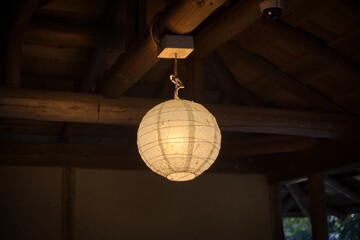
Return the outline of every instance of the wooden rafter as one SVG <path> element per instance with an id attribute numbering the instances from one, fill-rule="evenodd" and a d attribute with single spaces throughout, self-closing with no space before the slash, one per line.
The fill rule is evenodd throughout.
<path id="1" fill-rule="evenodd" d="M 204 59 L 206 64 L 218 80 L 218 82 L 223 91 L 225 91 L 232 101 L 233 104 L 236 104 L 242 102 L 248 105 L 253 106 L 268 106 L 269 104 L 264 101 L 245 89 L 241 88 L 233 77 L 217 54 L 218 53 L 213 53 Z"/>
<path id="2" fill-rule="evenodd" d="M 32 42 L 36 42 L 50 44 L 70 46 L 104 47 L 105 46 L 109 48 L 120 49 L 125 50 L 125 39 L 122 33 L 118 33 L 118 36 L 112 36 L 109 32 L 111 30 L 93 28 L 85 29 L 66 25 L 52 24 L 30 24 L 26 30 L 24 34 L 24 40 Z"/>
<path id="3" fill-rule="evenodd" d="M 339 192 L 343 194 L 349 198 L 350 199 L 357 203 L 360 203 L 360 194 L 354 191 L 341 183 L 330 177 L 325 177 L 325 184 L 330 186 L 334 188 Z"/>
<path id="4" fill-rule="evenodd" d="M 287 185 L 289 192 L 295 201 L 295 202 L 301 211 L 305 216 L 309 216 L 312 215 L 311 212 L 311 208 L 309 205 L 309 194 L 298 184 L 291 184 Z M 325 204 L 325 207 L 326 208 L 328 213 L 337 217 L 341 219 L 345 219 L 346 218 L 345 214 L 330 207 Z"/>
<path id="5" fill-rule="evenodd" d="M 358 65 L 353 61 L 351 59 L 332 49 L 326 45 L 320 43 L 309 36 L 300 31 L 289 26 L 284 23 L 278 21 L 274 22 L 267 21 L 266 19 L 259 19 L 258 31 L 262 31 L 262 34 L 266 35 L 271 36 L 273 41 L 281 38 L 281 41 L 287 42 L 306 54 L 309 54 L 319 59 L 330 66 L 342 71 L 348 76 L 352 76 L 355 82 L 360 80 L 360 69 Z"/>
<path id="6" fill-rule="evenodd" d="M 39 0 L 23 0 L 18 3 L 18 7 L 15 14 L 14 18 L 8 30 L 7 35 L 5 42 L 5 52 L 4 56 L 5 74 L 5 80 L 6 86 L 11 87 L 20 87 L 21 83 L 20 75 L 21 71 L 21 46 L 23 39 L 23 35 L 25 31 L 28 26 L 30 19 L 32 15 L 38 6 Z"/>
<path id="7" fill-rule="evenodd" d="M 274 67 L 269 63 L 265 60 L 243 49 L 232 44 L 227 44 L 217 50 L 221 53 L 221 56 L 226 57 L 231 56 L 238 61 L 241 61 L 241 64 L 245 64 L 251 68 L 256 70 L 263 74 L 275 84 L 277 84 L 293 94 L 306 101 L 310 104 L 314 105 L 326 111 L 337 112 L 347 112 L 346 110 L 339 106 L 320 94 L 305 86 L 296 80 L 292 78 L 285 73 Z"/>
<path id="8" fill-rule="evenodd" d="M 99 45 L 95 47 L 92 51 L 91 57 L 88 63 L 87 71 L 83 79 L 82 83 L 80 87 L 79 92 L 91 92 L 95 90 L 96 82 L 96 78 L 99 71 L 104 64 L 103 61 L 107 48 L 110 48 L 106 42 L 103 42 L 103 45 Z M 125 19 L 127 7 L 127 1 L 123 0 L 119 1 L 110 1 L 108 4 L 107 9 L 104 16 L 107 16 L 107 27 L 110 35 L 119 34 L 122 27 L 126 26 Z M 125 37 L 120 37 L 117 41 L 123 41 L 123 50 L 125 51 L 126 47 L 125 46 Z"/>
<path id="9" fill-rule="evenodd" d="M 62 92 L 43 91 L 19 89 L 0 89 L 0 117 L 13 118 L 20 118 L 34 120 L 62 121 L 92 123 L 126 125 L 137 125 L 148 110 L 162 101 L 159 99 L 123 98 L 117 99 L 107 99 L 95 94 L 85 94 Z M 333 138 L 340 137 L 345 134 L 347 129 L 356 123 L 353 119 L 346 116 L 333 114 L 277 109 L 234 106 L 227 106 L 207 104 L 206 106 L 215 116 L 222 130 L 226 131 L 249 132 L 280 134 L 326 138 Z"/>
<path id="10" fill-rule="evenodd" d="M 282 209 L 283 215 L 287 215 L 286 214 L 289 210 L 290 209 L 295 206 L 295 203 L 293 198 L 291 194 L 289 193 L 283 198 L 282 203 Z"/>
<path id="11" fill-rule="evenodd" d="M 282 19 L 294 26 L 298 26 L 304 23 L 305 22 L 317 13 L 330 5 L 333 1 L 327 0 L 316 0 L 314 1 L 308 1 L 303 4 L 299 6 L 299 4 L 297 1 L 293 1 L 286 4 L 286 9 L 283 14 Z"/>
<path id="12" fill-rule="evenodd" d="M 258 2 L 250 0 L 238 1 L 228 12 L 227 12 L 218 18 L 218 20 L 213 22 L 198 34 L 195 37 L 195 49 L 194 54 L 199 58 L 204 58 L 228 41 L 237 35 L 245 29 L 262 16 L 259 10 L 259 6 Z"/>
<path id="13" fill-rule="evenodd" d="M 300 152 L 295 154 L 284 154 L 262 157 L 262 160 L 271 162 L 269 172 L 271 172 L 268 180 L 272 183 L 286 183 L 295 179 L 302 178 L 314 173 L 328 171 L 330 170 L 360 163 L 358 158 L 359 140 L 355 138 L 355 139 L 350 138 L 340 141 L 320 143 L 309 151 Z M 286 171 L 281 171 L 282 169 L 286 169 Z"/>
<path id="14" fill-rule="evenodd" d="M 291 185 L 288 185 L 287 188 L 289 192 L 293 198 L 296 204 L 304 215 L 307 216 L 311 215 L 310 214 L 308 203 L 304 200 L 305 194 L 304 192 L 299 185 L 295 184 Z"/>

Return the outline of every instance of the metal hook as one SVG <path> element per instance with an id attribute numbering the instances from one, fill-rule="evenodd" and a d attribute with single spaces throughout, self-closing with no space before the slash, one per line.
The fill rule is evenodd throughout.
<path id="1" fill-rule="evenodd" d="M 185 87 L 180 79 L 178 78 L 177 73 L 177 65 L 178 60 L 177 57 L 177 53 L 175 53 L 175 57 L 174 70 L 174 74 L 171 74 L 170 76 L 170 80 L 174 83 L 175 87 L 174 94 L 174 99 L 180 99 L 178 95 L 179 88 L 180 89 L 186 88 Z"/>
<path id="2" fill-rule="evenodd" d="M 176 76 L 172 74 L 171 76 L 170 74 L 170 80 L 174 83 L 175 87 L 174 94 L 174 99 L 180 99 L 178 95 L 179 88 L 180 89 L 181 89 L 185 88 L 181 80 Z"/>

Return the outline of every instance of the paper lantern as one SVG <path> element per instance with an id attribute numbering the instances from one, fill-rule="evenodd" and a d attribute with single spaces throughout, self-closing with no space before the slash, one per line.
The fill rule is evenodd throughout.
<path id="1" fill-rule="evenodd" d="M 185 181 L 193 179 L 209 168 L 213 163 L 217 157 L 220 149 L 221 137 L 221 133 L 215 118 L 206 108 L 201 105 L 191 101 L 180 99 L 174 99 L 162 103 L 149 110 L 143 118 L 140 124 L 137 135 L 137 143 L 140 155 L 148 167 L 153 171 L 173 181 Z"/>

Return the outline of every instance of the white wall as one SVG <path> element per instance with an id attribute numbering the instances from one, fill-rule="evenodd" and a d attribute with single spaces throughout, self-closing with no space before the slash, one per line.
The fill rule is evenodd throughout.
<path id="1" fill-rule="evenodd" d="M 263 240 L 270 239 L 270 229 L 268 195 L 266 181 L 262 175 L 236 175 L 206 174 L 190 182 L 177 183 L 168 181 L 150 172 L 107 170 L 90 170 L 76 169 L 76 239 L 96 240 L 131 239 L 230 239 Z M 3 239 L 60 239 L 60 201 L 61 169 L 55 168 L 32 168 L 0 167 L 1 206 L 1 233 L 6 233 L 12 237 Z M 3 224 L 5 220 L 5 229 Z"/>

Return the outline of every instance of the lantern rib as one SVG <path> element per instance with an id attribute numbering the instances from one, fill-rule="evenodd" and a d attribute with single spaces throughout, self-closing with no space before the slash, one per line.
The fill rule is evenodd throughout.
<path id="1" fill-rule="evenodd" d="M 201 139 L 198 140 L 200 141 L 188 141 L 186 142 L 197 143 L 207 143 L 213 145 L 214 145 L 218 148 L 215 150 L 220 150 L 219 144 L 216 144 L 216 142 L 212 142 Z M 146 146 L 153 144 L 156 144 L 157 140 L 150 142 L 146 144 L 142 145 L 141 149 L 142 149 Z M 142 153 L 144 153 L 151 149 L 155 146 L 157 145 L 155 145 L 153 146 L 146 148 L 148 149 L 142 150 Z M 191 139 L 188 137 L 183 137 L 180 139 Z M 167 139 L 162 139 L 164 140 L 168 140 L 173 138 L 165 138 Z M 165 142 L 168 143 L 176 143 L 174 142 Z"/>
<path id="2" fill-rule="evenodd" d="M 182 111 L 176 108 L 164 108 L 162 109 L 166 109 L 161 112 L 163 113 L 178 113 Z M 148 117 L 152 117 L 157 115 L 158 110 L 157 109 L 153 109 L 148 112 L 149 113 Z M 208 114 L 208 112 L 200 110 L 188 110 L 192 112 L 197 112 L 203 114 Z M 153 114 L 152 115 L 152 111 L 154 111 L 157 110 L 157 112 Z M 164 111 L 168 109 L 174 109 L 170 111 Z M 184 110 L 183 112 L 185 112 Z"/>
<path id="3" fill-rule="evenodd" d="M 210 158 L 214 152 L 214 150 L 217 150 L 219 153 L 219 149 L 215 149 L 213 144 L 213 147 L 212 147 L 210 152 L 209 153 L 208 158 Z M 214 142 L 217 142 L 218 140 L 217 136 L 218 138 L 218 136 L 215 130 L 214 133 Z M 205 163 L 204 163 L 200 166 L 199 166 L 196 172 L 200 172 Z M 213 117 L 212 116 L 213 124 L 217 124 L 215 118 Z"/>
<path id="4" fill-rule="evenodd" d="M 161 119 L 162 111 L 161 111 L 164 105 L 161 105 L 160 109 L 159 107 L 159 110 L 156 123 L 157 123 L 157 130 L 158 130 L 157 132 L 159 145 L 162 155 L 163 153 L 164 158 L 167 163 L 169 168 L 172 169 L 171 164 L 170 166 L 170 162 L 165 155 L 165 152 L 162 140 L 161 131 L 161 125 L 160 127 Z"/>
<path id="5" fill-rule="evenodd" d="M 192 122 L 197 123 L 201 123 L 201 125 L 193 125 L 196 127 L 208 127 L 213 129 L 217 132 L 219 133 L 221 132 L 217 129 L 202 122 L 194 121 Z M 172 128 L 177 127 L 186 127 L 189 125 L 173 125 L 175 126 L 162 127 L 162 129 Z M 139 135 L 137 136 L 141 137 L 147 134 L 158 130 L 156 129 L 149 131 L 141 135 Z M 153 123 L 155 124 L 150 124 L 145 126 L 139 129 L 142 130 L 147 127 L 154 126 L 152 125 L 157 125 L 157 123 Z M 182 120 L 175 120 L 177 121 L 173 120 L 174 121 L 169 120 L 168 122 L 173 122 L 180 121 Z"/>

